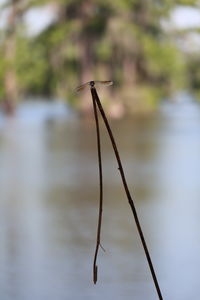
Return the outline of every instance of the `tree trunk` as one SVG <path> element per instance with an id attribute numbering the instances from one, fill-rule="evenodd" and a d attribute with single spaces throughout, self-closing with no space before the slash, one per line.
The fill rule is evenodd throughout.
<path id="1" fill-rule="evenodd" d="M 4 79 L 5 88 L 5 92 L 4 109 L 6 114 L 13 114 L 15 109 L 18 93 L 16 76 L 15 65 L 16 43 L 16 25 L 18 14 L 18 2 L 17 0 L 13 0 L 11 3 L 10 9 L 10 13 L 8 17 L 7 34 L 4 47 L 5 51 L 5 55 L 6 67 Z"/>
<path id="2" fill-rule="evenodd" d="M 94 59 L 94 42 L 95 42 L 92 36 L 90 36 L 90 32 L 89 32 L 84 28 L 86 27 L 89 20 L 93 15 L 94 5 L 91 0 L 87 0 L 81 5 L 80 10 L 81 19 L 83 31 L 81 34 L 79 42 L 80 56 L 80 83 L 84 83 L 88 81 L 95 80 L 93 73 Z M 91 113 L 92 113 L 92 102 L 88 93 L 88 91 L 82 93 L 81 101 L 81 105 L 80 106 L 83 114 L 87 115 Z"/>
<path id="3" fill-rule="evenodd" d="M 123 67 L 123 79 L 125 86 L 130 87 L 135 85 L 137 79 L 136 78 L 136 67 L 135 60 L 129 56 L 125 56 L 127 57 L 124 57 L 123 64 L 122 69 Z"/>

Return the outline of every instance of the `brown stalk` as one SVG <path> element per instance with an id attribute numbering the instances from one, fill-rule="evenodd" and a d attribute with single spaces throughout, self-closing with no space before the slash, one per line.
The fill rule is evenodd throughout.
<path id="1" fill-rule="evenodd" d="M 103 181 L 102 168 L 101 149 L 101 144 L 100 135 L 99 124 L 97 108 L 96 102 L 94 98 L 92 96 L 93 102 L 93 107 L 95 119 L 96 126 L 97 140 L 98 157 L 99 173 L 99 184 L 100 188 L 99 203 L 99 213 L 97 231 L 96 245 L 95 252 L 93 266 L 93 280 L 95 285 L 97 281 L 98 266 L 97 265 L 97 259 L 99 248 L 100 245 L 101 247 L 101 226 L 102 222 L 103 202 Z"/>
<path id="2" fill-rule="evenodd" d="M 98 150 L 99 163 L 100 185 L 100 198 L 99 217 L 97 237 L 97 242 L 94 261 L 94 267 L 93 271 L 94 277 L 94 284 L 97 280 L 97 269 L 96 262 L 98 251 L 100 244 L 101 219 L 102 217 L 102 203 L 103 199 L 102 192 L 103 187 L 102 182 L 102 173 L 101 160 L 100 143 L 100 139 L 98 119 L 96 103 L 100 112 L 110 138 L 113 149 L 118 163 L 118 167 L 122 180 L 126 195 L 134 217 L 136 225 L 142 244 L 146 257 L 150 270 L 159 300 L 163 300 L 163 299 L 153 265 L 147 246 L 141 226 L 139 220 L 135 205 L 130 193 L 127 183 L 122 165 L 120 156 L 117 147 L 113 134 L 102 106 L 96 90 L 93 84 L 91 86 L 91 93 L 93 101 L 94 110 L 96 123 L 97 134 Z"/>

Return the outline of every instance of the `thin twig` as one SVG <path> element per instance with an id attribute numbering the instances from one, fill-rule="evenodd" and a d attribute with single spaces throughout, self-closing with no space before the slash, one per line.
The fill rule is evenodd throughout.
<path id="1" fill-rule="evenodd" d="M 97 141 L 98 155 L 99 175 L 100 194 L 99 203 L 99 213 L 97 230 L 96 247 L 94 256 L 93 269 L 93 280 L 95 285 L 97 281 L 98 270 L 97 263 L 97 259 L 99 248 L 100 246 L 104 251 L 104 249 L 101 244 L 101 226 L 102 222 L 103 202 L 103 180 L 102 169 L 101 150 L 101 145 L 100 134 L 99 125 L 97 108 L 95 99 L 93 97 L 93 106 L 95 119 L 96 127 Z"/>
<path id="2" fill-rule="evenodd" d="M 133 214 L 138 231 L 144 250 L 148 263 L 154 283 L 155 285 L 159 300 L 163 300 L 163 298 L 161 292 L 156 275 L 154 269 L 153 265 L 147 246 L 141 226 L 139 220 L 135 206 L 134 202 L 131 196 L 126 180 L 119 153 L 116 144 L 113 134 L 102 106 L 96 90 L 94 86 L 91 89 L 92 99 L 93 97 L 93 103 L 95 99 L 96 102 L 104 122 L 110 138 L 112 145 L 118 164 L 118 166 L 124 187 L 128 200 L 130 206 Z"/>

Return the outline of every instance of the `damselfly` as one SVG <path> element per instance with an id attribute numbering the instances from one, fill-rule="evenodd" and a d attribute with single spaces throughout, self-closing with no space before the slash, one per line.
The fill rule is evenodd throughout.
<path id="1" fill-rule="evenodd" d="M 83 90 L 88 86 L 90 86 L 90 88 L 92 88 L 96 86 L 109 86 L 113 84 L 113 81 L 109 81 L 109 80 L 107 81 L 90 81 L 85 83 L 81 85 L 76 88 L 76 91 L 79 92 Z"/>

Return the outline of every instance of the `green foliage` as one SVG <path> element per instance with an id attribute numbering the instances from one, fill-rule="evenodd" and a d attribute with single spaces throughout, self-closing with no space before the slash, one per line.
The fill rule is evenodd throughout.
<path id="1" fill-rule="evenodd" d="M 45 57 L 46 50 L 44 45 L 35 44 L 31 41 L 27 39 L 21 38 L 17 38 L 16 60 L 15 58 L 16 64 L 16 68 L 18 83 L 20 87 L 23 92 L 36 94 L 39 93 L 44 93 L 48 91 L 47 82 L 49 67 Z"/>
<path id="2" fill-rule="evenodd" d="M 197 6 L 198 8 L 198 2 L 195 0 L 178 0 L 177 3 L 179 5 L 193 6 Z"/>
<path id="3" fill-rule="evenodd" d="M 188 75 L 187 79 L 188 85 L 194 92 L 198 100 L 200 101 L 200 69 L 199 56 L 197 53 L 196 55 L 192 55 L 188 61 L 187 60 Z"/>
<path id="4" fill-rule="evenodd" d="M 4 81 L 5 67 L 6 63 L 5 65 L 5 60 L 1 60 L 0 63 L 0 100 L 4 98 L 5 90 L 3 83 Z M 0 57 L 3 57 L 3 50 L 4 49 L 0 48 Z"/>
<path id="5" fill-rule="evenodd" d="M 176 47 L 170 42 L 165 41 L 159 43 L 152 38 L 148 36 L 144 36 L 143 43 L 144 55 L 146 59 L 146 68 L 148 75 L 148 77 L 157 80 L 164 78 L 168 81 L 170 79 L 177 82 L 182 72 L 184 72 L 184 61 L 182 55 L 178 52 Z"/>

